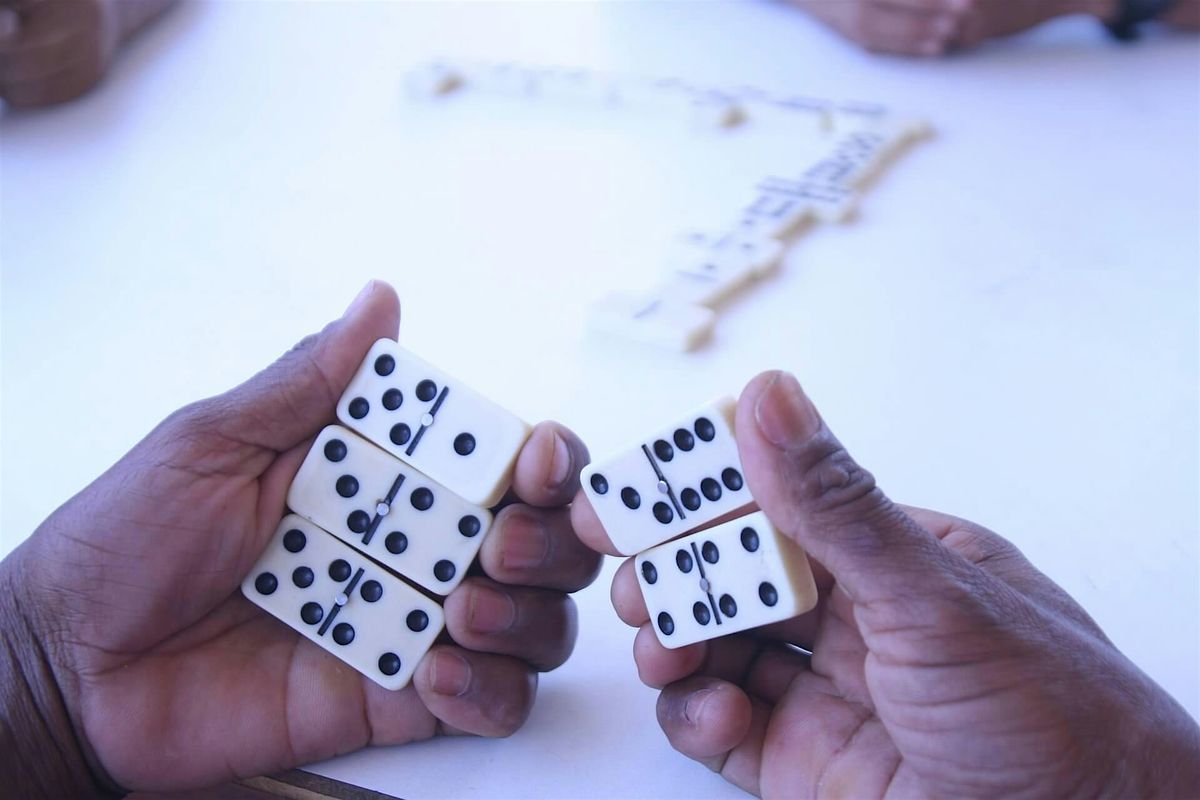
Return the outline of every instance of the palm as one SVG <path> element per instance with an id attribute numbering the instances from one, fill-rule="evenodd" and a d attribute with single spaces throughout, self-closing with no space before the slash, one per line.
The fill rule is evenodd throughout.
<path id="1" fill-rule="evenodd" d="M 73 607 L 68 619 L 86 619 L 81 606 L 107 608 L 103 619 L 73 631 L 72 669 L 79 677 L 79 707 L 84 733 L 102 762 L 131 785 L 154 785 L 167 777 L 184 783 L 260 773 L 299 759 L 329 757 L 335 752 L 309 750 L 292 735 L 317 719 L 295 687 L 326 685 L 340 698 L 338 719 L 344 719 L 345 748 L 362 746 L 371 736 L 362 721 L 368 696 L 359 679 L 244 600 L 237 588 L 282 515 L 289 462 L 304 450 L 282 456 L 251 444 L 207 439 L 163 443 L 156 431 L 98 483 L 58 511 L 45 525 L 55 532 L 89 530 L 87 582 L 63 598 Z M 119 479 L 126 497 L 145 498 L 121 503 L 118 519 L 105 513 L 89 516 L 102 505 L 106 484 Z M 154 464 L 141 465 L 141 453 L 154 453 Z M 219 747 L 198 748 L 195 742 L 218 741 Z M 189 721 L 186 729 L 171 724 L 182 717 Z"/>

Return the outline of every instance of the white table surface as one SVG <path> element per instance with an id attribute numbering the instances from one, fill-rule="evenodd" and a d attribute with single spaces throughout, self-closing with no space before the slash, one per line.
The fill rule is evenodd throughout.
<path id="1" fill-rule="evenodd" d="M 842 439 L 893 497 L 976 519 L 1009 537 L 1089 610 L 1119 646 L 1196 715 L 1200 709 L 1200 557 L 1198 553 L 1198 276 L 1200 261 L 1200 44 L 1165 34 L 1134 48 L 1109 45 L 1086 20 L 1069 20 L 943 63 L 863 55 L 788 7 L 767 4 L 421 5 L 232 2 L 185 5 L 126 54 L 101 90 L 63 109 L 0 115 L 0 261 L 2 265 L 2 518 L 7 550 L 176 406 L 236 383 L 336 314 L 369 276 L 393 281 L 404 299 L 403 340 L 525 417 L 565 420 L 600 454 L 770 366 L 796 370 Z M 714 347 L 690 356 L 671 356 L 584 337 L 579 320 L 588 301 L 624 284 L 645 280 L 654 247 L 682 226 L 741 196 L 746 158 L 793 172 L 801 166 L 783 139 L 749 153 L 739 137 L 546 107 L 466 98 L 439 106 L 412 105 L 399 95 L 404 68 L 437 54 L 573 65 L 882 102 L 928 116 L 940 137 L 912 152 L 869 196 L 855 225 L 820 228 L 799 242 L 778 277 L 745 295 L 722 315 Z M 544 679 L 529 725 L 506 741 L 456 739 L 361 753 L 317 766 L 321 773 L 408 797 L 736 797 L 740 792 L 672 751 L 654 722 L 655 693 L 639 684 L 629 653 L 633 634 L 616 620 L 606 600 L 613 563 L 578 599 L 582 630 L 573 660 Z"/>

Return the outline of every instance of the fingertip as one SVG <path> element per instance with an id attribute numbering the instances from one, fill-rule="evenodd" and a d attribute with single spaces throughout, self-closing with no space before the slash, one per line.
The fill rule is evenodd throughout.
<path id="1" fill-rule="evenodd" d="M 426 708 L 446 725 L 476 735 L 492 737 L 507 737 L 521 727 L 531 711 L 537 687 L 537 674 L 525 664 L 511 657 L 469 651 L 452 645 L 438 645 L 426 653 L 414 674 L 413 684 Z"/>
<path id="2" fill-rule="evenodd" d="M 581 542 L 571 527 L 570 508 L 540 509 L 520 503 L 514 503 L 503 508 L 496 514 L 492 527 L 479 552 L 480 563 L 486 575 L 502 583 L 547 588 L 567 592 L 579 591 L 594 582 L 603 565 L 603 556 Z"/>
<path id="3" fill-rule="evenodd" d="M 374 338 L 397 338 L 399 329 L 400 313 L 400 301 L 394 288 L 387 282 L 377 279 L 372 279 L 365 284 L 343 312 L 342 319 L 354 326 L 368 326 L 379 333 Z"/>
<path id="4" fill-rule="evenodd" d="M 662 688 L 693 674 L 704 663 L 708 650 L 708 642 L 700 642 L 673 649 L 666 648 L 658 640 L 650 624 L 646 623 L 640 627 L 635 637 L 633 651 L 640 678 L 644 684 L 653 688 Z"/>
<path id="5" fill-rule="evenodd" d="M 622 555 L 613 544 L 584 492 L 579 490 L 571 504 L 571 524 L 578 538 L 589 548 L 597 552 L 608 555 L 618 556 Z"/>
<path id="6" fill-rule="evenodd" d="M 690 758 L 707 759 L 732 750 L 740 744 L 749 731 L 753 715 L 751 700 L 742 690 L 728 682 L 713 678 L 696 678 L 668 687 L 660 694 L 656 709 L 658 721 L 674 748 Z"/>
<path id="7" fill-rule="evenodd" d="M 579 490 L 579 473 L 589 460 L 590 456 L 584 443 L 566 426 L 554 421 L 544 421 L 535 426 L 518 456 L 513 476 L 513 491 L 523 502 L 540 507 L 560 506 L 568 503 Z"/>
<path id="8" fill-rule="evenodd" d="M 649 613 L 636 578 L 635 559 L 629 558 L 619 566 L 614 575 L 610 593 L 610 599 L 619 618 L 626 624 L 632 627 L 639 627 L 649 621 Z"/>

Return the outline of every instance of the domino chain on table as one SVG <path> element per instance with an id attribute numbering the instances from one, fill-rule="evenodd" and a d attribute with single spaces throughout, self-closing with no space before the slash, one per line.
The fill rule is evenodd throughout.
<path id="1" fill-rule="evenodd" d="M 727 89 L 699 85 L 677 78 L 648 78 L 611 75 L 590 70 L 505 63 L 440 61 L 422 65 L 408 73 L 409 92 L 429 99 L 472 90 L 503 96 L 559 102 L 589 103 L 600 107 L 664 114 L 709 127 L 734 128 L 760 116 L 759 110 L 782 111 L 811 120 L 826 149 L 815 162 L 750 181 L 752 189 L 731 215 L 728 223 L 715 229 L 686 232 L 676 239 L 658 280 L 646 289 L 615 292 L 591 304 L 587 327 L 600 334 L 677 351 L 695 350 L 712 336 L 718 310 L 739 290 L 772 274 L 796 237 L 817 223 L 844 223 L 854 215 L 863 192 L 909 146 L 932 132 L 926 123 L 894 113 L 881 105 L 782 95 L 749 85 Z"/>

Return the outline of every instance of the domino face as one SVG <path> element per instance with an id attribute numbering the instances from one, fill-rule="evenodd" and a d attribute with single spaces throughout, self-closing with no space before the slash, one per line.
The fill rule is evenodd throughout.
<path id="1" fill-rule="evenodd" d="M 739 230 L 743 236 L 780 239 L 785 238 L 798 231 L 817 212 L 807 198 L 770 191 L 760 191 L 753 200 L 742 209 Z"/>
<path id="2" fill-rule="evenodd" d="M 677 423 L 661 429 L 612 458 L 587 466 L 581 473 L 582 488 L 615 547 L 623 554 L 632 555 L 748 505 L 752 499 L 744 480 L 733 431 L 734 399 L 725 397 L 702 408 Z"/>
<path id="3" fill-rule="evenodd" d="M 640 342 L 676 351 L 691 351 L 710 338 L 716 315 L 712 310 L 684 299 L 674 300 L 670 294 L 661 290 L 642 296 L 620 293 L 610 295 L 589 306 L 588 327 L 597 333 Z"/>
<path id="4" fill-rule="evenodd" d="M 242 583 L 242 593 L 250 600 L 385 689 L 398 690 L 406 686 L 422 656 L 428 651 L 444 625 L 444 614 L 439 605 L 337 539 L 295 514 L 283 518 L 266 551 Z"/>
<path id="5" fill-rule="evenodd" d="M 669 280 L 661 289 L 664 294 L 678 300 L 710 307 L 719 303 L 741 287 L 777 268 L 783 254 L 783 245 L 775 239 L 742 236 L 735 233 L 717 235 L 700 232 L 693 232 L 681 237 L 668 257 Z"/>
<path id="6" fill-rule="evenodd" d="M 803 549 L 777 531 L 760 511 L 650 549 L 636 557 L 635 570 L 657 639 L 666 647 L 671 649 L 795 617 L 816 606 L 817 592 L 809 564 Z"/>
<path id="7" fill-rule="evenodd" d="M 321 431 L 294 479 L 288 494 L 289 508 L 374 559 L 435 593 L 446 595 L 461 582 L 491 526 L 492 516 L 487 509 L 467 502 L 439 484 L 345 428 L 333 424 Z"/>
<path id="8" fill-rule="evenodd" d="M 766 196 L 775 195 L 779 197 L 779 202 L 789 201 L 794 208 L 803 209 L 821 221 L 839 223 L 844 222 L 852 216 L 857 208 L 858 196 L 856 192 L 845 186 L 809 180 L 795 180 L 773 177 L 762 181 L 757 188 Z"/>
<path id="9" fill-rule="evenodd" d="M 413 355 L 388 338 L 376 341 L 337 406 L 337 416 L 345 425 L 473 504 L 490 506 L 497 502 L 508 488 L 515 459 L 531 430 L 527 424 L 455 379 Z"/>

